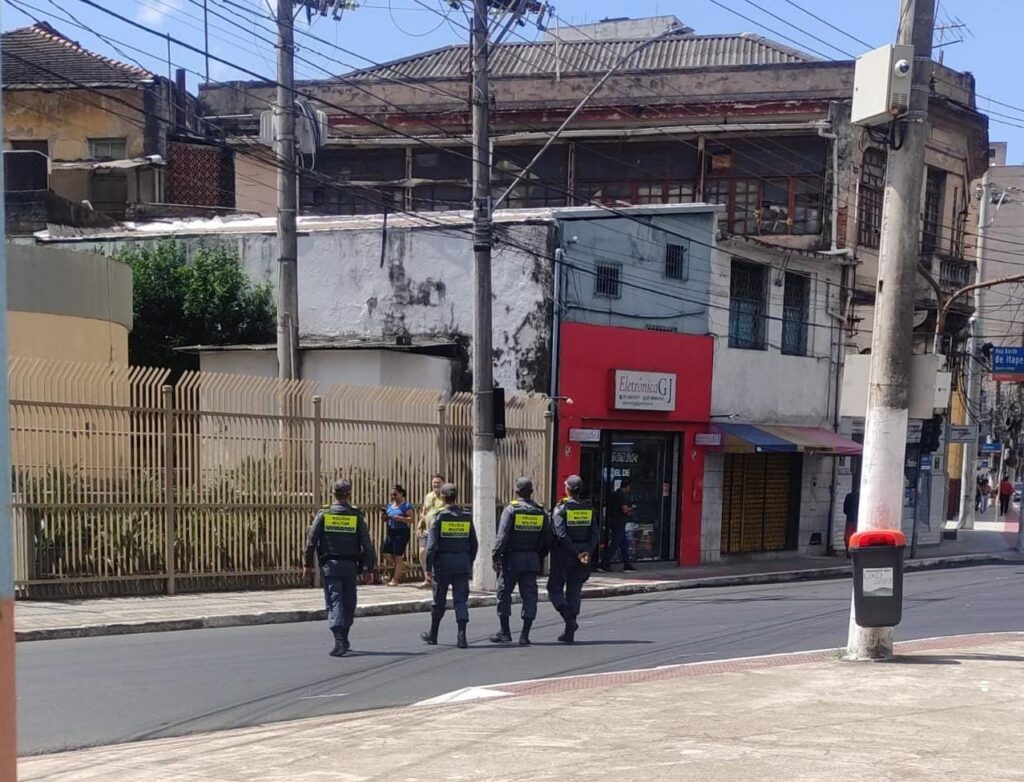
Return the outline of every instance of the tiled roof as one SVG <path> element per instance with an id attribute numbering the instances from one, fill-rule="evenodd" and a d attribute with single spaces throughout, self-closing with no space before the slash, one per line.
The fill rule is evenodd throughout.
<path id="1" fill-rule="evenodd" d="M 89 87 L 132 85 L 152 81 L 155 75 L 141 68 L 118 62 L 82 48 L 78 43 L 66 37 L 45 22 L 5 32 L 0 37 L 0 48 L 4 88 L 29 88 L 39 86 L 72 88 L 78 85 Z"/>
<path id="2" fill-rule="evenodd" d="M 817 58 L 757 35 L 745 33 L 734 35 L 703 36 L 683 35 L 661 39 L 650 44 L 619 69 L 625 72 L 671 70 L 709 67 L 754 66 L 815 62 Z M 577 42 L 504 43 L 492 55 L 491 76 L 525 76 L 541 74 L 605 72 L 643 41 L 635 40 L 589 40 Z M 468 74 L 470 66 L 469 46 L 455 45 L 401 59 L 352 74 L 356 78 L 375 79 L 379 78 L 408 79 L 457 78 Z"/>

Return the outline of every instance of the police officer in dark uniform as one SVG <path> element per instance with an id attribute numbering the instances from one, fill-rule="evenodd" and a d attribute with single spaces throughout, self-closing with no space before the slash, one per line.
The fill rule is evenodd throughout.
<path id="1" fill-rule="evenodd" d="M 357 575 L 364 570 L 372 571 L 376 564 L 376 556 L 363 512 L 351 503 L 352 484 L 346 480 L 339 480 L 333 485 L 334 502 L 317 513 L 308 534 L 303 573 L 305 578 L 311 578 L 314 554 L 317 555 L 322 579 L 329 624 L 335 639 L 335 645 L 329 655 L 339 657 L 350 651 L 349 632 L 353 622 L 357 601 Z"/>
<path id="2" fill-rule="evenodd" d="M 489 638 L 492 643 L 511 643 L 510 619 L 512 590 L 518 587 L 522 605 L 521 614 L 523 623 L 518 645 L 530 646 L 529 634 L 537 613 L 537 578 L 551 545 L 551 530 L 549 518 L 544 509 L 532 499 L 534 483 L 526 477 L 517 480 L 515 488 L 517 498 L 505 508 L 500 519 L 496 540 L 492 553 L 493 563 L 498 576 L 497 589 L 497 612 L 500 624 L 500 631 Z"/>
<path id="3" fill-rule="evenodd" d="M 426 565 L 433 577 L 433 587 L 430 631 L 421 634 L 421 639 L 428 644 L 435 645 L 440 624 L 445 612 L 449 585 L 451 589 L 458 629 L 457 646 L 462 649 L 467 648 L 466 629 L 469 618 L 468 607 L 469 583 L 478 549 L 478 542 L 471 514 L 456 505 L 457 489 L 453 484 L 445 483 L 438 492 L 445 506 L 431 518 L 427 540 Z"/>
<path id="4" fill-rule="evenodd" d="M 552 522 L 554 541 L 547 589 L 550 601 L 565 621 L 564 633 L 557 640 L 564 643 L 573 643 L 578 625 L 576 621 L 580 611 L 582 586 L 590 576 L 590 562 L 599 540 L 601 526 L 592 505 L 579 497 L 583 484 L 580 476 L 572 475 L 565 481 L 566 497 L 554 509 Z"/>

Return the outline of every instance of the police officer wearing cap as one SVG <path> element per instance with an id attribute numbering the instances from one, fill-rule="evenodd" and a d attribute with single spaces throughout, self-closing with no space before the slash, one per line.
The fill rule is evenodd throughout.
<path id="1" fill-rule="evenodd" d="M 334 502 L 317 513 L 308 534 L 303 573 L 305 578 L 311 578 L 314 554 L 317 555 L 322 579 L 329 624 L 335 639 L 335 645 L 329 655 L 337 657 L 345 655 L 350 650 L 349 631 L 353 623 L 357 600 L 357 576 L 364 570 L 370 573 L 376 564 L 376 556 L 363 512 L 351 503 L 352 484 L 346 480 L 339 480 L 333 485 Z"/>
<path id="2" fill-rule="evenodd" d="M 552 522 L 554 541 L 547 589 L 550 601 L 564 620 L 564 631 L 557 641 L 573 644 L 578 627 L 577 620 L 580 611 L 582 587 L 590 576 L 590 562 L 599 540 L 600 524 L 592 505 L 579 497 L 583 484 L 579 475 L 572 475 L 565 482 L 566 497 L 554 509 Z"/>
<path id="3" fill-rule="evenodd" d="M 468 607 L 469 583 L 478 549 L 478 542 L 471 514 L 457 505 L 457 489 L 453 484 L 447 483 L 440 486 L 439 495 L 445 506 L 430 519 L 427 540 L 426 565 L 433 578 L 433 586 L 430 631 L 421 634 L 421 639 L 429 645 L 436 645 L 440 623 L 446 610 L 447 595 L 450 586 L 458 628 L 457 647 L 463 649 L 468 647 L 466 632 L 469 616 Z"/>
<path id="4" fill-rule="evenodd" d="M 521 615 L 523 623 L 518 642 L 522 647 L 530 644 L 529 634 L 537 613 L 537 578 L 551 545 L 551 528 L 548 516 L 544 509 L 532 499 L 534 485 L 529 478 L 518 478 L 515 486 L 516 498 L 504 510 L 500 519 L 495 544 L 492 552 L 493 564 L 498 575 L 497 586 L 497 612 L 500 624 L 500 631 L 489 638 L 492 643 L 510 643 L 512 639 L 510 630 L 511 598 L 513 589 L 518 588 L 522 604 Z"/>

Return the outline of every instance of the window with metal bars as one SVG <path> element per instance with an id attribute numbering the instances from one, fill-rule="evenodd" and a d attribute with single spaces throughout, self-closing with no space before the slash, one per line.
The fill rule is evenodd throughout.
<path id="1" fill-rule="evenodd" d="M 89 158 L 95 160 L 120 160 L 126 158 L 126 138 L 90 138 L 88 141 L 88 150 Z"/>
<path id="2" fill-rule="evenodd" d="M 766 313 L 768 266 L 733 259 L 731 264 L 730 285 L 730 314 L 729 347 L 739 349 L 766 350 Z"/>
<path id="3" fill-rule="evenodd" d="M 929 168 L 926 181 L 924 214 L 922 224 L 921 251 L 922 255 L 931 255 L 939 251 L 941 236 L 941 222 L 946 184 L 946 172 L 941 170 Z"/>
<path id="4" fill-rule="evenodd" d="M 883 209 L 884 189 L 887 159 L 885 151 L 877 148 L 868 148 L 863 157 L 858 204 L 858 244 L 864 247 L 877 249 L 880 245 L 881 225 Z"/>
<path id="5" fill-rule="evenodd" d="M 785 355 L 806 356 L 808 341 L 808 322 L 810 298 L 810 279 L 807 275 L 786 272 L 784 282 L 784 297 L 781 352 Z"/>
<path id="6" fill-rule="evenodd" d="M 686 246 L 678 244 L 667 244 L 665 254 L 665 269 L 664 274 L 666 278 L 677 280 L 688 280 L 689 272 L 687 261 L 688 249 Z"/>
<path id="7" fill-rule="evenodd" d="M 609 263 L 598 263 L 596 266 L 595 289 L 595 295 L 598 296 L 612 298 L 621 298 L 621 282 L 622 268 L 621 264 Z"/>

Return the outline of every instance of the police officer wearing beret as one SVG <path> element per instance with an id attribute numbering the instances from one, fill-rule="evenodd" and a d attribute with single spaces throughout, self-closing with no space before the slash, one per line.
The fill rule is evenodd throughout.
<path id="1" fill-rule="evenodd" d="M 544 509 L 532 499 L 534 483 L 526 477 L 517 480 L 515 488 L 516 498 L 504 510 L 500 519 L 495 543 L 492 553 L 493 564 L 498 575 L 497 588 L 497 612 L 500 624 L 500 631 L 489 638 L 492 643 L 510 643 L 512 639 L 510 630 L 511 598 L 513 589 L 518 588 L 521 600 L 522 627 L 518 642 L 522 646 L 530 646 L 530 631 L 537 614 L 537 579 L 551 544 L 551 528 L 548 516 Z"/>
<path id="2" fill-rule="evenodd" d="M 577 619 L 580 611 L 582 587 L 590 576 L 590 562 L 599 540 L 600 524 L 592 505 L 579 497 L 583 485 L 582 480 L 578 475 L 572 475 L 565 482 L 566 497 L 554 509 L 552 522 L 554 543 L 547 589 L 550 601 L 562 617 L 565 625 L 563 634 L 557 640 L 564 643 L 573 643 L 578 626 Z"/>
<path id="3" fill-rule="evenodd" d="M 335 644 L 329 655 L 337 657 L 345 655 L 350 650 L 349 631 L 353 623 L 357 600 L 357 576 L 364 570 L 371 573 L 376 564 L 376 555 L 362 510 L 351 504 L 352 484 L 346 480 L 339 480 L 333 486 L 334 502 L 317 513 L 308 534 L 303 573 L 305 578 L 311 578 L 314 553 L 318 558 L 330 627 L 335 639 Z"/>
<path id="4" fill-rule="evenodd" d="M 457 488 L 452 484 L 446 483 L 439 489 L 439 495 L 445 506 L 431 518 L 428 529 L 426 564 L 433 577 L 433 587 L 430 631 L 421 634 L 421 639 L 429 645 L 436 645 L 440 623 L 446 610 L 447 595 L 450 585 L 458 628 L 457 647 L 463 649 L 468 647 L 466 632 L 469 616 L 468 608 L 469 582 L 478 549 L 478 542 L 471 514 L 457 505 Z"/>

